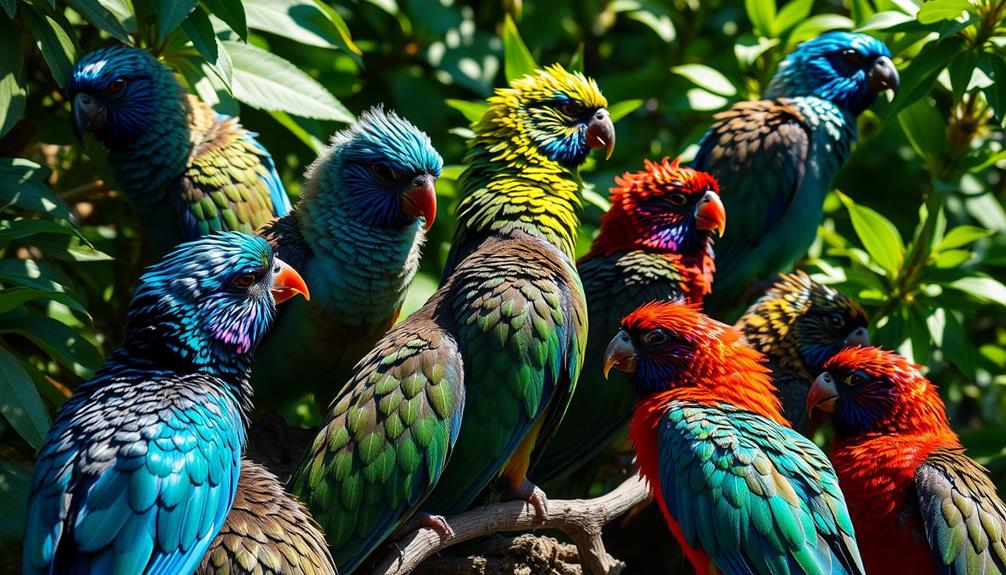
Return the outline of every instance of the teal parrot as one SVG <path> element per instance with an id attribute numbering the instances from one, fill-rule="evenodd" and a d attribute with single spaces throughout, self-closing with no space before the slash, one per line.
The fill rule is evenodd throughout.
<path id="1" fill-rule="evenodd" d="M 375 548 L 408 522 L 420 508 L 439 514 L 453 513 L 466 507 L 503 472 L 507 495 L 531 501 L 541 515 L 545 513 L 543 496 L 524 478 L 534 438 L 557 424 L 575 384 L 586 336 L 586 310 L 572 259 L 581 200 L 577 169 L 591 148 L 613 148 L 615 132 L 595 83 L 555 65 L 518 79 L 490 98 L 487 113 L 477 122 L 461 184 L 457 232 L 445 282 L 420 310 L 393 328 L 358 365 L 330 409 L 323 427 L 291 479 L 292 491 L 303 499 L 324 529 L 341 573 L 352 573 Z M 427 514 L 416 519 L 444 526 Z"/>
<path id="2" fill-rule="evenodd" d="M 345 130 L 338 131 L 308 170 L 301 198 L 289 216 L 279 218 L 260 231 L 281 258 L 302 274 L 313 292 L 311 301 L 298 299 L 281 306 L 275 326 L 257 354 L 251 375 L 257 404 L 286 411 L 306 393 L 312 392 L 322 414 L 340 387 L 348 380 L 351 370 L 396 321 L 409 286 L 417 270 L 426 233 L 436 217 L 435 183 L 444 165 L 428 136 L 402 117 L 379 106 L 365 112 Z"/>
<path id="3" fill-rule="evenodd" d="M 859 33 L 831 32 L 802 44 L 781 63 L 762 100 L 739 103 L 719 115 L 700 143 L 693 167 L 711 173 L 719 182 L 724 206 L 732 216 L 731 228 L 717 244 L 716 289 L 705 302 L 707 312 L 730 323 L 745 309 L 754 285 L 773 278 L 777 273 L 790 271 L 811 245 L 822 219 L 824 198 L 837 171 L 843 166 L 857 137 L 856 118 L 873 103 L 880 91 L 899 88 L 899 77 L 886 46 L 874 37 Z"/>
<path id="4" fill-rule="evenodd" d="M 237 118 L 216 114 L 208 105 L 192 95 L 185 94 L 172 72 L 143 49 L 116 45 L 87 54 L 74 67 L 68 94 L 71 100 L 74 132 L 82 142 L 85 132 L 92 132 L 108 151 L 115 182 L 135 205 L 148 242 L 159 255 L 177 244 L 216 231 L 237 231 L 251 233 L 275 217 L 287 215 L 291 206 L 271 156 L 258 141 L 255 134 L 243 128 Z"/>

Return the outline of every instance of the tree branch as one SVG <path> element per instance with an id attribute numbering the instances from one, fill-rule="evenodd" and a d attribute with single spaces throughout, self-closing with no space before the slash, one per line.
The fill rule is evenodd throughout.
<path id="1" fill-rule="evenodd" d="M 548 520 L 539 522 L 532 507 L 522 500 L 483 506 L 447 519 L 455 534 L 444 540 L 432 529 L 422 528 L 406 537 L 400 544 L 401 552 L 391 551 L 374 571 L 374 575 L 406 575 L 435 553 L 459 543 L 500 532 L 527 531 L 539 529 L 552 529 L 562 531 L 575 541 L 584 573 L 590 575 L 617 575 L 625 566 L 606 552 L 601 536 L 604 525 L 650 497 L 650 490 L 642 478 L 635 474 L 608 494 L 589 500 L 556 500 L 548 502 Z"/>

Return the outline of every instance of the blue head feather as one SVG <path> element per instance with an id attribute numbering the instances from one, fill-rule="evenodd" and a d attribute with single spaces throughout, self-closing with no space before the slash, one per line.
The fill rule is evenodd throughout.
<path id="1" fill-rule="evenodd" d="M 415 126 L 397 114 L 379 105 L 361 114 L 352 125 L 332 136 L 330 144 L 307 170 L 303 201 L 311 205 L 309 217 L 331 217 L 337 214 L 371 226 L 399 229 L 414 223 L 417 219 L 403 212 L 401 196 L 416 184 L 417 178 L 428 178 L 430 186 L 440 175 L 443 168 L 443 159 L 434 148 L 429 137 Z"/>
<path id="2" fill-rule="evenodd" d="M 141 278 L 129 311 L 123 351 L 128 354 L 154 360 L 162 367 L 186 371 L 199 371 L 222 375 L 240 375 L 247 372 L 252 352 L 266 332 L 273 318 L 275 306 L 271 291 L 275 264 L 270 245 L 262 238 L 237 232 L 225 232 L 181 244 L 148 269 Z M 254 281 L 247 285 L 236 285 L 237 277 L 247 281 L 249 274 Z"/>
<path id="3" fill-rule="evenodd" d="M 866 34 L 838 31 L 827 33 L 803 43 L 781 63 L 765 94 L 768 98 L 812 96 L 830 101 L 840 107 L 857 115 L 870 106 L 876 98 L 877 86 L 871 86 L 871 72 L 883 58 L 883 65 L 889 66 L 889 72 L 894 74 L 894 88 L 897 88 L 897 75 L 890 61 L 890 52 L 884 43 Z"/>
<path id="4" fill-rule="evenodd" d="M 93 131 L 106 146 L 125 145 L 149 129 L 153 122 L 166 119 L 160 116 L 167 110 L 177 112 L 182 109 L 181 90 L 171 71 L 144 50 L 126 46 L 115 46 L 97 50 L 86 55 L 75 65 L 68 92 L 71 100 L 84 93 L 94 104 L 103 107 L 105 116 L 103 124 Z"/>

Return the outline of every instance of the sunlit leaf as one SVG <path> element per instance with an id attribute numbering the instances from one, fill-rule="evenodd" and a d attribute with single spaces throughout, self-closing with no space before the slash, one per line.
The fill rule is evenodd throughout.
<path id="1" fill-rule="evenodd" d="M 222 46 L 214 31 L 213 26 L 206 11 L 198 5 L 181 25 L 183 30 L 198 51 L 204 58 L 219 80 L 230 90 L 233 76 L 233 66 L 229 54 Z"/>
<path id="2" fill-rule="evenodd" d="M 503 41 L 505 74 L 508 81 L 520 78 L 526 75 L 534 73 L 538 66 L 520 35 L 516 25 L 508 14 L 503 23 Z"/>
<path id="3" fill-rule="evenodd" d="M 48 415 L 34 382 L 15 356 L 5 348 L 0 347 L 0 412 L 26 442 L 35 450 L 40 447 L 50 424 Z"/>
<path id="4" fill-rule="evenodd" d="M 839 193 L 840 198 L 848 211 L 854 228 L 860 240 L 872 259 L 879 265 L 892 277 L 896 276 L 905 257 L 905 247 L 895 226 L 886 218 L 871 208 L 857 204 L 850 198 L 844 194 Z"/>
<path id="5" fill-rule="evenodd" d="M 892 10 L 879 12 L 869 18 L 856 28 L 857 31 L 862 32 L 877 30 L 885 30 L 914 20 L 912 16 L 899 11 Z"/>
<path id="6" fill-rule="evenodd" d="M 22 61 L 23 57 L 20 33 L 14 23 L 6 18 L 0 17 L 0 114 L 0 138 L 7 134 L 21 118 L 24 112 L 26 101 L 26 93 L 22 77 Z"/>
<path id="7" fill-rule="evenodd" d="M 922 4 L 917 16 L 918 21 L 924 24 L 929 24 L 949 19 L 956 19 L 966 12 L 974 10 L 975 7 L 967 0 L 930 0 Z"/>
<path id="8" fill-rule="evenodd" d="M 708 66 L 700 64 L 684 64 L 670 69 L 676 74 L 683 76 L 701 88 L 722 96 L 734 96 L 737 92 L 735 86 L 720 72 Z"/>
<path id="9" fill-rule="evenodd" d="M 328 48 L 340 48 L 358 60 L 359 49 L 344 37 L 344 30 L 331 18 L 331 13 L 320 8 L 318 4 L 309 0 L 243 0 L 248 26 L 253 29 L 260 30 L 279 35 L 303 44 Z"/>
<path id="10" fill-rule="evenodd" d="M 935 82 L 939 74 L 949 63 L 953 58 L 965 48 L 965 42 L 960 38 L 955 36 L 942 41 L 927 43 L 911 61 L 907 67 L 900 71 L 901 82 L 898 95 L 886 113 L 893 114 L 913 103 L 928 93 Z"/>
<path id="11" fill-rule="evenodd" d="M 72 68 L 78 57 L 78 51 L 74 37 L 68 31 L 70 26 L 60 15 L 40 8 L 36 5 L 24 5 L 24 17 L 55 81 L 60 88 L 64 88 L 69 81 L 72 73 Z"/>
<path id="12" fill-rule="evenodd" d="M 162 41 L 167 35 L 178 27 L 189 15 L 196 6 L 198 0 L 155 0 L 153 4 L 158 16 L 158 41 Z"/>
<path id="13" fill-rule="evenodd" d="M 961 225 L 952 229 L 946 234 L 941 242 L 936 246 L 935 251 L 939 251 L 963 247 L 968 245 L 974 242 L 991 236 L 994 232 L 988 229 L 967 225 Z"/>
<path id="14" fill-rule="evenodd" d="M 775 26 L 779 33 L 784 33 L 809 17 L 813 8 L 814 0 L 791 0 L 784 3 L 775 20 Z"/>
<path id="15" fill-rule="evenodd" d="M 919 100 L 912 105 L 902 110 L 898 117 L 898 121 L 909 142 L 918 155 L 925 159 L 931 168 L 936 168 L 942 162 L 946 147 L 946 137 L 943 118 L 933 107 L 923 100 Z"/>
<path id="16" fill-rule="evenodd" d="M 446 105 L 461 112 L 470 123 L 474 123 L 479 121 L 488 109 L 488 105 L 482 101 L 473 101 L 454 99 L 447 99 L 445 102 Z"/>
<path id="17" fill-rule="evenodd" d="M 103 6 L 96 0 L 68 0 L 70 6 L 90 23 L 119 41 L 125 43 L 129 43 L 129 38 L 125 30 L 112 12 Z"/>
<path id="18" fill-rule="evenodd" d="M 836 14 L 818 14 L 806 19 L 795 27 L 791 33 L 788 40 L 788 45 L 793 46 L 806 40 L 812 39 L 826 32 L 836 30 L 848 30 L 854 28 L 854 23 L 848 18 L 844 16 Z"/>
<path id="19" fill-rule="evenodd" d="M 609 105 L 608 109 L 610 118 L 613 123 L 618 121 L 632 113 L 638 109 L 644 104 L 644 100 L 638 99 L 636 100 L 626 100 Z"/>
<path id="20" fill-rule="evenodd" d="M 955 281 L 949 284 L 949 287 L 959 290 L 972 296 L 980 301 L 998 304 L 1002 306 L 1006 306 L 1006 285 L 995 279 L 984 275 L 973 275 Z"/>
<path id="21" fill-rule="evenodd" d="M 664 43 L 672 43 L 676 36 L 676 31 L 670 15 L 659 3 L 635 0 L 616 0 L 609 5 L 609 9 L 613 12 L 620 13 L 647 26 L 657 34 Z"/>
<path id="22" fill-rule="evenodd" d="M 745 6 L 748 17 L 750 20 L 757 35 L 768 37 L 776 37 L 777 33 L 775 28 L 776 12 L 776 4 L 775 0 L 745 0 Z"/>
<path id="23" fill-rule="evenodd" d="M 31 314 L 26 317 L 0 321 L 0 333 L 13 333 L 28 339 L 61 364 L 65 366 L 81 377 L 90 377 L 103 363 L 101 354 L 93 344 L 70 327 L 52 318 L 40 315 Z"/>
<path id="24" fill-rule="evenodd" d="M 230 29 L 237 33 L 240 38 L 247 39 L 248 32 L 248 28 L 244 5 L 241 0 L 200 0 L 208 11 L 228 25 Z"/>

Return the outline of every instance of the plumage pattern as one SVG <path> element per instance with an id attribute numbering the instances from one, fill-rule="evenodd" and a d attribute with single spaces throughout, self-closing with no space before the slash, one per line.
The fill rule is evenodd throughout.
<path id="1" fill-rule="evenodd" d="M 917 573 L 921 575 L 1006 574 L 1006 505 L 998 495 L 986 469 L 968 457 L 946 418 L 944 405 L 933 385 L 905 358 L 878 348 L 856 347 L 838 353 L 825 365 L 827 371 L 817 378 L 808 397 L 808 410 L 829 412 L 835 432 L 830 457 L 838 473 L 860 541 L 865 565 L 870 573 Z"/>
<path id="2" fill-rule="evenodd" d="M 408 288 L 418 268 L 425 232 L 435 216 L 435 184 L 444 164 L 427 135 L 396 113 L 377 107 L 362 114 L 350 127 L 333 135 L 331 143 L 308 169 L 301 199 L 290 215 L 276 220 L 260 233 L 269 240 L 278 256 L 302 273 L 312 292 L 312 301 L 297 299 L 281 307 L 276 325 L 257 355 L 251 376 L 258 404 L 279 408 L 288 407 L 307 392 L 313 392 L 321 413 L 348 378 L 353 367 L 397 319 Z M 428 214 L 415 211 L 416 203 L 426 202 Z"/>
<path id="3" fill-rule="evenodd" d="M 714 271 L 713 239 L 725 225 L 725 213 L 719 200 L 717 182 L 707 174 L 682 166 L 665 158 L 662 162 L 645 161 L 643 170 L 618 177 L 610 195 L 612 207 L 602 218 L 601 229 L 590 250 L 578 263 L 578 271 L 584 286 L 588 306 L 589 330 L 583 371 L 563 422 L 534 467 L 532 477 L 537 482 L 549 483 L 576 470 L 604 451 L 626 426 L 635 400 L 627 378 L 621 374 L 612 374 L 613 381 L 606 381 L 602 372 L 604 349 L 613 334 L 617 332 L 622 318 L 646 302 L 665 299 L 682 300 L 697 304 L 711 291 Z"/>
<path id="4" fill-rule="evenodd" d="M 741 311 L 735 308 L 752 283 L 792 268 L 812 243 L 822 216 L 823 200 L 838 169 L 842 166 L 857 135 L 856 117 L 871 104 L 879 91 L 898 88 L 898 75 L 882 42 L 863 34 L 831 32 L 801 45 L 781 63 L 762 100 L 739 103 L 719 115 L 702 140 L 694 166 L 710 173 L 719 181 L 726 210 L 734 215 L 729 233 L 717 244 L 717 288 L 707 304 L 716 316 L 732 320 Z"/>
<path id="5" fill-rule="evenodd" d="M 856 301 L 831 287 L 816 282 L 803 272 L 798 271 L 792 274 L 783 274 L 735 324 L 750 345 L 765 356 L 772 371 L 772 378 L 783 407 L 783 414 L 795 430 L 806 433 L 806 399 L 808 390 L 828 359 L 848 345 L 869 345 L 867 315 Z"/>
<path id="6" fill-rule="evenodd" d="M 283 263 L 274 260 L 264 239 L 230 232 L 181 245 L 142 276 L 130 310 L 124 341 L 94 378 L 78 387 L 61 409 L 39 453 L 32 477 L 24 542 L 25 573 L 192 573 L 222 523 L 234 498 L 245 435 L 245 414 L 251 405 L 247 374 L 251 353 L 272 319 L 274 282 L 283 274 Z"/>
<path id="7" fill-rule="evenodd" d="M 149 241 L 157 252 L 164 252 L 180 242 L 194 239 L 211 232 L 230 230 L 251 233 L 274 217 L 286 215 L 291 207 L 270 155 L 256 139 L 255 134 L 244 129 L 235 118 L 216 114 L 207 104 L 184 92 L 169 69 L 142 50 L 119 45 L 89 53 L 76 64 L 68 94 L 73 101 L 74 126 L 79 137 L 91 130 L 108 150 L 115 181 L 135 204 Z"/>
<path id="8" fill-rule="evenodd" d="M 459 247 L 469 256 L 455 260 L 447 280 L 422 309 L 394 327 L 357 366 L 329 412 L 323 428 L 291 480 L 292 491 L 301 496 L 325 530 L 340 572 L 351 573 L 368 554 L 409 519 L 435 489 L 450 481 L 430 510 L 443 513 L 464 508 L 488 485 L 535 424 L 561 410 L 578 368 L 585 325 L 582 294 L 570 256 L 548 241 L 553 236 L 572 249 L 579 198 L 575 173 L 555 160 L 524 148 L 522 156 L 510 152 L 512 142 L 532 142 L 521 121 L 535 107 L 543 85 L 562 87 L 562 102 L 594 107 L 598 99 L 582 102 L 572 98 L 591 84 L 582 77 L 552 68 L 517 81 L 490 99 L 490 109 L 476 128 L 468 169 L 462 179 L 463 197 L 459 212 Z M 523 169 L 535 172 L 535 179 L 517 180 Z M 570 131 L 573 138 L 586 138 L 586 129 Z M 591 122 L 578 116 L 567 123 Z M 590 107 L 580 113 L 593 115 L 598 111 Z"/>
<path id="9" fill-rule="evenodd" d="M 320 528 L 301 503 L 294 497 L 284 492 L 277 478 L 256 463 L 246 459 L 241 462 L 241 467 L 234 504 L 196 572 L 199 575 L 336 575 L 337 571 Z"/>
<path id="10" fill-rule="evenodd" d="M 738 331 L 700 314 L 692 307 L 674 302 L 647 304 L 626 317 L 606 353 L 605 369 L 612 367 L 632 372 L 632 384 L 640 397 L 630 428 L 641 474 L 648 479 L 671 530 L 699 574 L 864 574 L 853 529 L 835 473 L 824 454 L 811 442 L 785 425 L 762 356 L 745 344 Z"/>

